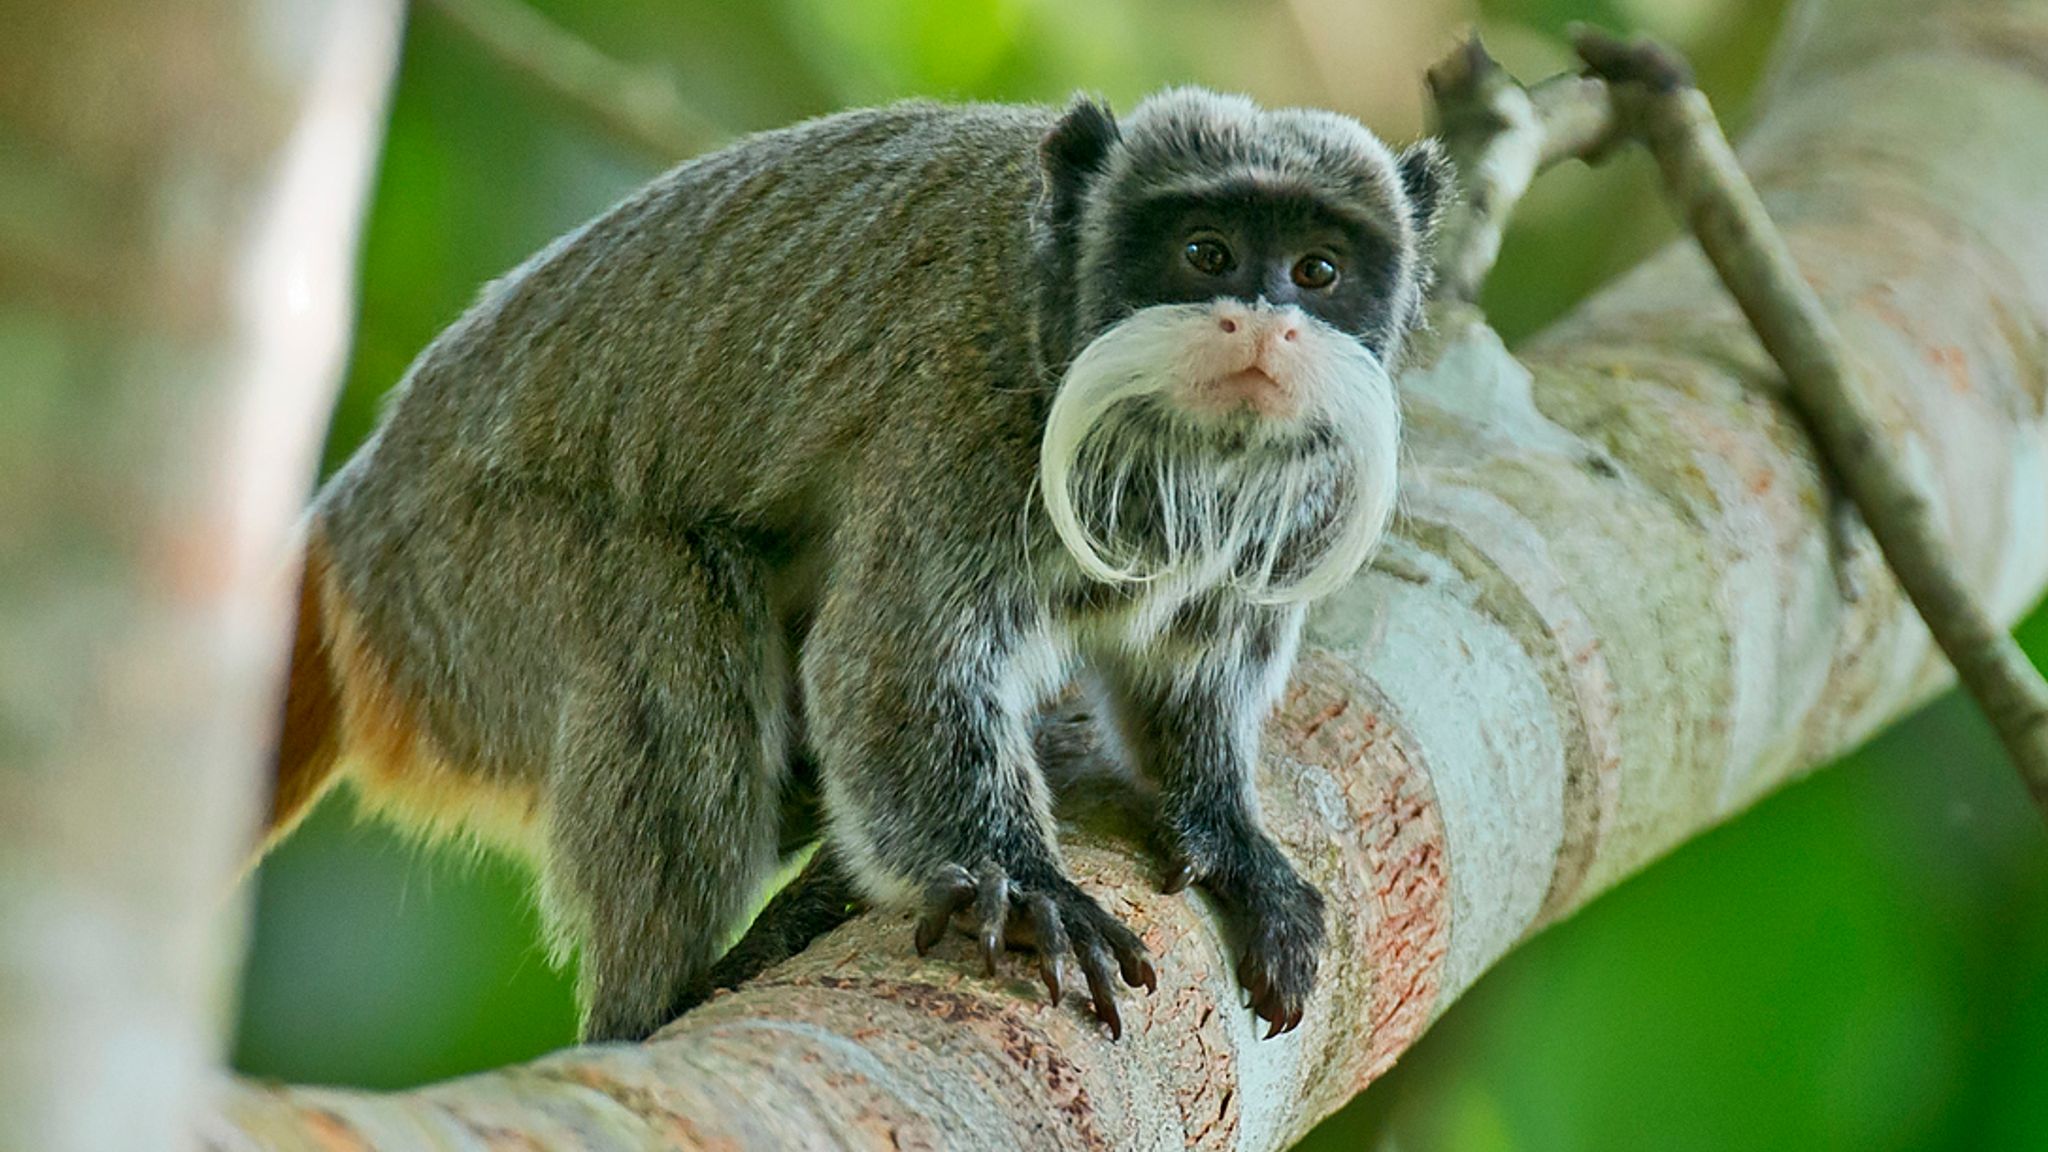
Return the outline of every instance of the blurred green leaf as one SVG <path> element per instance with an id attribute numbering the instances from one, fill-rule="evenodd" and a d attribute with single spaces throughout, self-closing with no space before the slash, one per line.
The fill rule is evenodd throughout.
<path id="1" fill-rule="evenodd" d="M 832 78 L 835 95 L 845 104 L 883 103 L 907 92 L 966 95 L 978 94 L 1012 46 L 1025 15 L 1025 0 L 781 0 L 778 6 L 818 73 Z"/>

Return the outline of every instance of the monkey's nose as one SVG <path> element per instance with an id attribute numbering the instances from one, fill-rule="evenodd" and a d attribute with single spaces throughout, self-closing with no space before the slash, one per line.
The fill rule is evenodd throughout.
<path id="1" fill-rule="evenodd" d="M 1277 307 L 1264 303 L 1248 306 L 1235 301 L 1218 301 L 1212 314 L 1213 331 L 1232 338 L 1229 346 L 1242 349 L 1248 346 L 1255 358 L 1262 358 L 1281 343 L 1296 343 L 1301 337 L 1306 321 L 1299 311 L 1290 307 Z"/>
<path id="2" fill-rule="evenodd" d="M 1283 313 L 1261 318 L 1265 321 L 1256 328 L 1257 356 L 1262 360 L 1276 344 L 1297 342 L 1301 334 L 1302 322 L 1298 316 Z"/>

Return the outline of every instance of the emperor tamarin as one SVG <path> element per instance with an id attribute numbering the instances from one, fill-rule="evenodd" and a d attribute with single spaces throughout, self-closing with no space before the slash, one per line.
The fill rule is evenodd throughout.
<path id="1" fill-rule="evenodd" d="M 1142 941 L 1067 876 L 1032 739 L 1033 715 L 1083 667 L 1103 686 L 1122 746 L 1153 783 L 1169 888 L 1201 882 L 1242 929 L 1238 978 L 1275 1032 L 1298 1024 L 1324 942 L 1323 903 L 1262 829 L 1251 781 L 1261 726 L 1288 676 L 1307 602 L 1353 576 L 1385 530 L 1395 498 L 1398 410 L 1388 371 L 1418 313 L 1445 167 L 1433 144 L 1395 154 L 1353 120 L 1183 88 L 1145 100 L 1121 123 L 1095 101 L 1066 108 L 913 104 L 843 114 L 752 137 L 675 169 L 498 280 L 411 365 L 374 436 L 322 490 L 313 509 L 272 823 L 279 831 L 344 767 L 373 807 L 528 854 L 555 934 L 578 951 L 586 1037 L 640 1038 L 704 992 L 720 953 L 777 861 L 783 794 L 794 775 L 815 776 L 826 819 L 825 859 L 864 901 L 919 910 L 920 950 L 958 916 L 975 924 L 991 964 L 1005 937 L 1031 941 L 1056 998 L 1071 955 L 1101 1019 L 1120 1031 L 1113 977 L 1150 987 L 1157 978 Z"/>

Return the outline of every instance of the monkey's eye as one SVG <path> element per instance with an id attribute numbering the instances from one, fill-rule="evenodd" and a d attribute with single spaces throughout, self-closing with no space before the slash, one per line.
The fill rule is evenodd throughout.
<path id="1" fill-rule="evenodd" d="M 1183 249 L 1183 255 L 1189 265 L 1206 276 L 1223 276 L 1234 267 L 1235 261 L 1230 249 L 1219 238 L 1204 236 L 1187 241 Z"/>
<path id="2" fill-rule="evenodd" d="M 1328 289 L 1336 283 L 1340 274 L 1334 262 L 1322 255 L 1310 255 L 1304 257 L 1294 265 L 1290 275 L 1296 285 L 1306 290 L 1317 291 Z"/>

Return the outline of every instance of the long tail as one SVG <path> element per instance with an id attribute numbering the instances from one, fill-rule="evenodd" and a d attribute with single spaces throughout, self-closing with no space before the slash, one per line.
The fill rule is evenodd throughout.
<path id="1" fill-rule="evenodd" d="M 329 577 L 329 560 L 317 525 L 308 534 L 291 655 L 282 729 L 275 759 L 272 797 L 262 842 L 265 851 L 287 835 L 334 780 L 341 753 L 342 702 L 329 657 L 325 598 Z"/>

